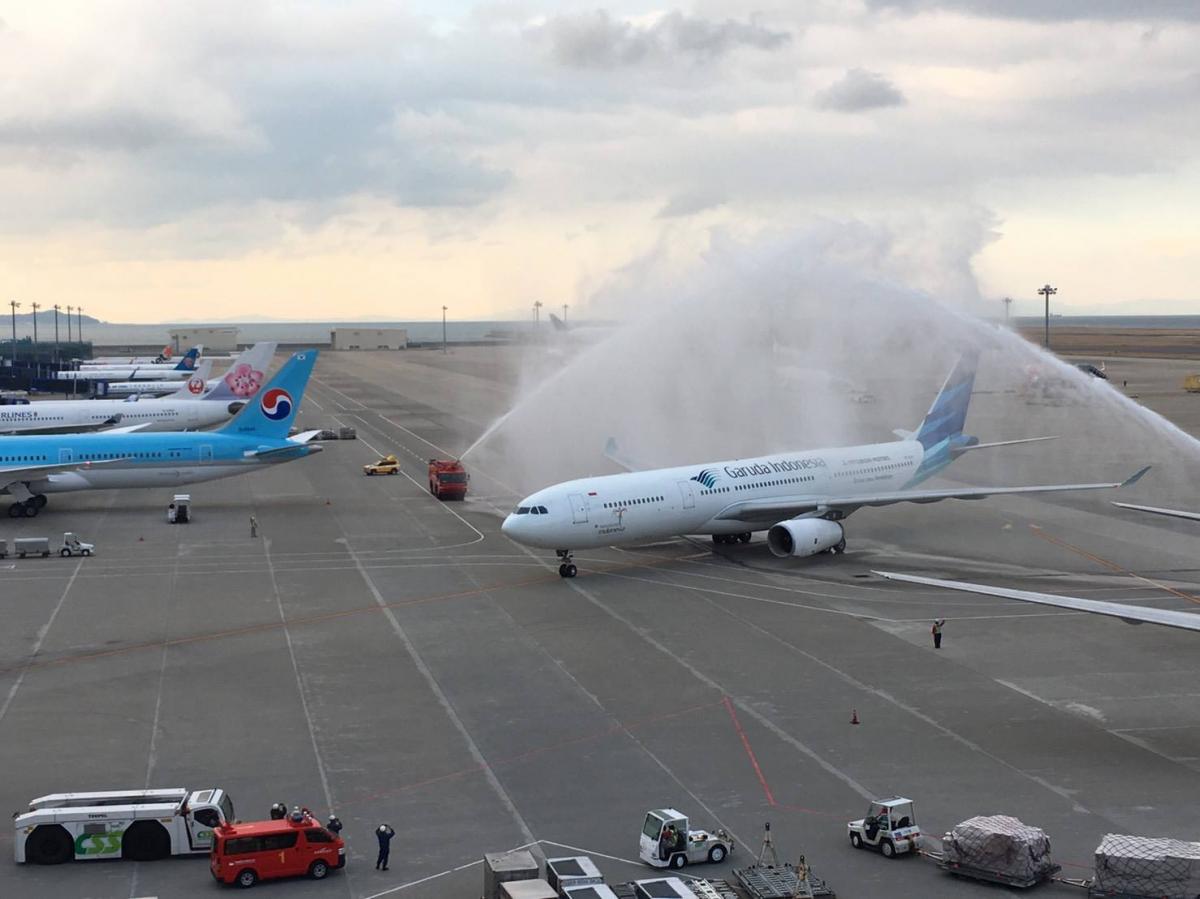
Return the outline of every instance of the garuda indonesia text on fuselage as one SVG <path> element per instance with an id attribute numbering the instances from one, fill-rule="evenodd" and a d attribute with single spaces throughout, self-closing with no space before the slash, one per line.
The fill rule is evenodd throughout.
<path id="1" fill-rule="evenodd" d="M 300 406 L 309 377 L 318 355 L 315 349 L 294 353 L 252 402 L 247 403 L 236 416 L 220 429 L 206 432 L 98 433 L 45 436 L 13 436 L 0 438 L 0 491 L 12 497 L 8 515 L 15 517 L 36 515 L 46 503 L 46 494 L 82 490 L 139 487 L 171 486 L 224 478 L 252 471 L 262 466 L 295 460 L 320 451 L 322 446 L 308 442 L 318 431 L 308 431 L 289 438 L 287 434 Z"/>
<path id="2" fill-rule="evenodd" d="M 714 542 L 748 542 L 753 531 L 766 530 L 769 549 L 778 557 L 803 557 L 826 551 L 841 552 L 846 545 L 842 520 L 859 508 L 907 502 L 930 503 L 948 499 L 979 499 L 993 495 L 1100 489 L 1121 486 L 1119 482 L 981 488 L 917 489 L 918 485 L 969 450 L 1050 439 L 1041 437 L 984 444 L 962 433 L 974 384 L 976 357 L 960 358 L 915 433 L 899 432 L 903 439 L 886 443 L 786 453 L 770 456 L 578 479 L 548 487 L 524 499 L 503 523 L 502 532 L 519 543 L 558 551 L 561 575 L 572 578 L 576 573 L 571 551 L 690 534 L 711 534 Z"/>

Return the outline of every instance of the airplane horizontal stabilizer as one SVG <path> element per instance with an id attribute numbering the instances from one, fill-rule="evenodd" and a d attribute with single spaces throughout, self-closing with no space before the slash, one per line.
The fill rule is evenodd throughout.
<path id="1" fill-rule="evenodd" d="M 879 571 L 872 572 L 889 580 L 902 581 L 922 585 L 987 595 L 1118 618 L 1130 624 L 1148 623 L 1200 632 L 1200 614 L 1126 604 L 1041 593 L 956 581 Z"/>
<path id="2" fill-rule="evenodd" d="M 980 449 L 1031 443 L 1058 439 L 1057 435 L 1052 436 L 1045 436 L 984 443 L 977 443 L 956 448 L 956 452 L 965 452 Z"/>

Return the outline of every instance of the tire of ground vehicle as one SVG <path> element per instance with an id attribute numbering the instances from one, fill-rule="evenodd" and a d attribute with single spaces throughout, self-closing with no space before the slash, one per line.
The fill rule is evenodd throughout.
<path id="1" fill-rule="evenodd" d="M 159 822 L 143 820 L 134 822 L 122 837 L 122 857 L 138 861 L 148 861 L 169 857 L 171 847 L 170 836 Z"/>
<path id="2" fill-rule="evenodd" d="M 312 879 L 317 880 L 324 879 L 330 871 L 328 865 L 325 861 L 318 859 L 311 864 L 308 871 L 308 876 Z"/>
<path id="3" fill-rule="evenodd" d="M 708 854 L 708 860 L 712 863 L 720 863 L 725 859 L 727 850 L 723 845 L 717 844 L 712 847 Z"/>
<path id="4" fill-rule="evenodd" d="M 681 869 L 685 866 L 687 861 L 685 853 L 680 852 L 673 855 L 670 861 L 670 867 L 674 869 Z"/>
<path id="5" fill-rule="evenodd" d="M 890 839 L 883 839 L 880 844 L 880 853 L 888 859 L 896 857 L 896 851 L 894 845 Z"/>
<path id="6" fill-rule="evenodd" d="M 70 557 L 71 552 L 68 548 L 64 548 L 60 551 L 60 555 L 65 558 Z"/>
<path id="7" fill-rule="evenodd" d="M 74 844 L 68 832 L 61 825 L 39 825 L 26 840 L 26 859 L 36 864 L 59 864 L 72 860 L 74 853 Z"/>
<path id="8" fill-rule="evenodd" d="M 80 554 L 88 558 L 91 554 L 91 551 L 87 549 L 83 549 Z"/>
<path id="9" fill-rule="evenodd" d="M 235 883 L 242 888 L 249 888 L 254 886 L 258 879 L 257 873 L 252 869 L 247 868 L 239 871 Z"/>
<path id="10" fill-rule="evenodd" d="M 864 844 L 860 835 L 856 833 L 850 833 L 850 842 L 853 848 L 857 849 L 861 849 Z"/>

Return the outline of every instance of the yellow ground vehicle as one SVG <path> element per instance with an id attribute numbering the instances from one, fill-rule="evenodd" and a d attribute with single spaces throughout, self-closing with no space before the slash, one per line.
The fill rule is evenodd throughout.
<path id="1" fill-rule="evenodd" d="M 369 476 L 378 475 L 395 475 L 399 473 L 400 467 L 398 460 L 394 455 L 389 454 L 383 457 L 376 462 L 369 464 L 363 466 L 364 474 Z"/>

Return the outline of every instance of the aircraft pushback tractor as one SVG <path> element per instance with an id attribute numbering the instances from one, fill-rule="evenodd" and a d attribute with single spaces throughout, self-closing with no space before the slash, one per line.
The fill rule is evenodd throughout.
<path id="1" fill-rule="evenodd" d="M 123 430 L 96 433 L 43 436 L 11 436 L 0 438 L 0 492 L 13 498 L 8 510 L 11 517 L 34 516 L 46 505 L 46 494 L 81 490 L 173 486 L 230 477 L 271 465 L 296 460 L 320 451 L 323 447 L 309 442 L 319 431 L 306 431 L 289 438 L 288 431 L 298 411 L 318 353 L 315 349 L 294 353 L 271 380 L 226 425 L 213 431 L 139 433 Z"/>
<path id="2" fill-rule="evenodd" d="M 1052 439 L 1041 437 L 985 443 L 963 433 L 975 377 L 977 355 L 960 357 L 916 432 L 897 431 L 900 440 L 886 443 L 780 453 L 768 456 L 577 479 L 550 486 L 522 500 L 501 526 L 504 534 L 520 544 L 557 551 L 563 578 L 577 575 L 572 551 L 687 535 L 711 535 L 713 543 L 749 542 L 753 531 L 766 530 L 769 550 L 778 557 L 808 557 L 823 552 L 843 553 L 846 543 L 843 520 L 859 508 L 908 502 L 932 503 L 950 499 L 980 499 L 995 495 L 1027 494 L 1114 488 L 1136 481 L 1148 469 L 1143 469 L 1124 482 L 998 487 L 966 487 L 931 490 L 916 487 L 968 451 Z M 613 461 L 628 467 L 610 451 Z"/>

